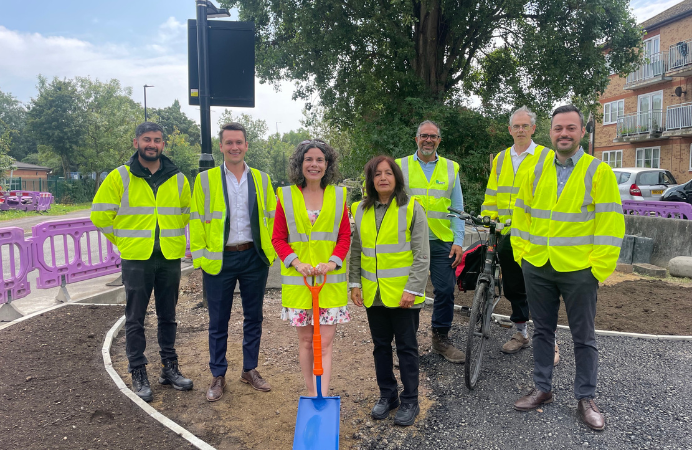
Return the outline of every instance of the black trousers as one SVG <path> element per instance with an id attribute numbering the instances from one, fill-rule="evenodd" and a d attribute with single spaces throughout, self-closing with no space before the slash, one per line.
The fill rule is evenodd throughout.
<path id="1" fill-rule="evenodd" d="M 129 363 L 128 370 L 149 363 L 144 354 L 146 347 L 146 341 L 144 329 L 144 319 L 152 291 L 154 292 L 156 313 L 158 322 L 158 331 L 157 335 L 161 360 L 177 360 L 175 345 L 177 327 L 176 316 L 176 311 L 181 273 L 181 266 L 180 259 L 169 260 L 165 258 L 161 252 L 155 250 L 148 260 L 122 260 L 122 277 L 126 295 L 126 321 L 125 325 L 126 335 L 126 353 Z"/>
<path id="2" fill-rule="evenodd" d="M 381 397 L 388 398 L 393 398 L 397 396 L 397 382 L 393 370 L 393 362 L 392 339 L 395 338 L 401 378 L 404 389 L 400 397 L 402 403 L 418 403 L 419 371 L 419 359 L 417 337 L 420 309 L 387 308 L 383 306 L 374 306 L 367 309 L 367 315 L 374 346 L 373 354 L 375 363 L 376 377 Z"/>
<path id="3" fill-rule="evenodd" d="M 203 274 L 206 289 L 209 315 L 209 347 L 210 359 L 209 364 L 211 372 L 214 377 L 225 375 L 228 367 L 226 356 L 228 335 L 228 328 L 236 283 L 239 283 L 240 293 L 244 316 L 243 327 L 243 370 L 248 371 L 257 368 L 262 329 L 263 315 L 263 303 L 269 268 L 260 257 L 254 247 L 240 252 L 224 252 L 222 270 L 216 275 Z"/>
<path id="4" fill-rule="evenodd" d="M 561 296 L 564 302 L 574 345 L 575 361 L 575 372 L 574 393 L 576 399 L 589 398 L 595 396 L 598 367 L 598 354 L 595 331 L 595 322 L 598 282 L 589 268 L 572 272 L 557 272 L 548 261 L 543 267 L 536 267 L 524 260 L 522 264 L 529 296 L 529 303 L 534 325 L 533 343 L 534 365 L 534 381 L 536 388 L 549 393 L 552 389 L 552 380 L 555 334 L 558 318 L 558 312 Z"/>
<path id="5" fill-rule="evenodd" d="M 524 278 L 521 266 L 514 260 L 513 251 L 509 234 L 500 239 L 498 246 L 498 251 L 501 269 L 504 295 L 510 303 L 512 308 L 512 312 L 510 320 L 515 323 L 527 322 L 529 319 L 529 309 Z"/>

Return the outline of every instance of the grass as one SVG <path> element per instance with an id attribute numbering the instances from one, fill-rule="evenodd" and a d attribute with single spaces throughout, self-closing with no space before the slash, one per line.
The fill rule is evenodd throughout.
<path id="1" fill-rule="evenodd" d="M 92 203 L 82 203 L 78 204 L 52 204 L 50 210 L 41 212 L 33 211 L 15 211 L 17 210 L 0 211 L 0 222 L 10 220 L 28 217 L 34 217 L 39 215 L 44 216 L 59 216 L 67 214 L 71 212 L 82 210 L 87 210 L 91 208 Z"/>

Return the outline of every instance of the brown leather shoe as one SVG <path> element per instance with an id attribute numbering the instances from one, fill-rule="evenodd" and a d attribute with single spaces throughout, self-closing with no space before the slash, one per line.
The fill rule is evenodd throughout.
<path id="1" fill-rule="evenodd" d="M 249 384 L 255 389 L 263 392 L 267 392 L 271 390 L 270 384 L 265 380 L 264 380 L 256 369 L 251 370 L 246 372 L 244 371 L 242 372 L 240 380 L 245 383 Z"/>
<path id="2" fill-rule="evenodd" d="M 218 401 L 223 395 L 223 391 L 225 386 L 225 376 L 219 376 L 213 378 L 212 382 L 206 394 L 206 399 L 210 402 Z"/>
<path id="3" fill-rule="evenodd" d="M 530 343 L 530 339 L 527 337 L 525 338 L 520 331 L 517 331 L 511 338 L 509 341 L 504 344 L 502 348 L 502 352 L 508 354 L 512 354 L 516 353 L 525 348 L 529 347 Z"/>
<path id="4" fill-rule="evenodd" d="M 557 366 L 559 363 L 560 359 L 560 355 L 558 345 L 556 341 L 555 345 L 554 358 L 554 366 Z"/>
<path id="5" fill-rule="evenodd" d="M 604 430 L 605 426 L 604 417 L 595 404 L 594 399 L 583 398 L 579 400 L 577 409 L 579 418 L 591 429 L 599 431 Z"/>
<path id="6" fill-rule="evenodd" d="M 514 405 L 514 409 L 521 411 L 529 411 L 539 407 L 541 405 L 553 402 L 553 393 L 548 391 L 548 393 L 538 390 L 540 389 L 533 388 L 526 396 L 522 397 L 516 401 Z"/>

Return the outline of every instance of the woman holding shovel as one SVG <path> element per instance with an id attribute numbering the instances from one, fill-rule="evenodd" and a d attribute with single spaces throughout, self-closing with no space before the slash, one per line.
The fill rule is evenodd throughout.
<path id="1" fill-rule="evenodd" d="M 366 305 L 368 320 L 373 342 L 376 377 L 381 397 L 370 413 L 374 419 L 385 419 L 391 410 L 401 405 L 394 419 L 395 424 L 406 426 L 412 425 L 419 412 L 418 399 L 419 371 L 418 345 L 416 336 L 419 325 L 419 314 L 424 302 L 424 294 L 429 268 L 429 242 L 427 221 L 424 209 L 405 192 L 402 171 L 390 156 L 377 156 L 367 163 L 365 170 L 367 198 L 352 206 L 356 229 L 353 235 L 349 274 L 352 302 L 358 306 Z M 393 369 L 393 355 L 391 342 L 395 337 L 403 390 L 400 397 Z"/>
<path id="2" fill-rule="evenodd" d="M 322 363 L 324 372 L 322 376 L 322 395 L 328 396 L 332 357 L 332 344 L 337 324 L 349 322 L 346 270 L 343 262 L 349 250 L 350 224 L 346 207 L 346 189 L 333 186 L 337 177 L 336 152 L 322 140 L 308 140 L 300 143 L 289 160 L 289 178 L 293 185 L 279 188 L 272 243 L 282 263 L 282 319 L 296 327 L 299 340 L 299 360 L 309 397 L 317 395 L 313 373 L 313 319 L 311 291 L 304 285 L 304 276 L 312 284 L 321 284 L 326 274 L 327 280 L 319 295 L 319 322 L 321 334 Z"/>

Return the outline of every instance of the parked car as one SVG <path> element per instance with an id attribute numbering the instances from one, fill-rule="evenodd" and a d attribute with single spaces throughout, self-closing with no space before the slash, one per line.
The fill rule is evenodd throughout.
<path id="1" fill-rule="evenodd" d="M 687 182 L 687 183 L 673 187 L 668 188 L 664 193 L 662 197 L 662 201 L 671 201 L 684 202 L 692 204 L 692 180 Z"/>
<path id="2" fill-rule="evenodd" d="M 622 201 L 623 200 L 648 201 L 657 201 L 661 200 L 665 190 L 678 185 L 675 179 L 671 173 L 664 169 L 640 168 L 616 168 L 612 170 L 616 176 Z"/>

